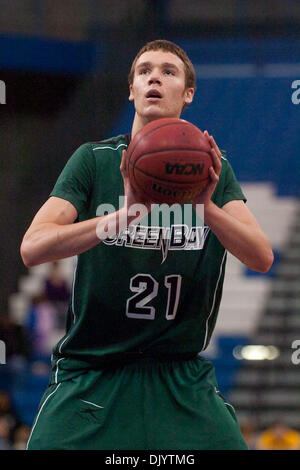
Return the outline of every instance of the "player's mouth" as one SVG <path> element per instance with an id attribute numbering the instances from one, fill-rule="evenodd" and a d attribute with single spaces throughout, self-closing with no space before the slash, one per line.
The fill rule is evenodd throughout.
<path id="1" fill-rule="evenodd" d="M 157 102 L 161 100 L 162 99 L 162 95 L 161 94 L 158 90 L 154 89 L 152 89 L 147 92 L 146 97 L 147 101 L 153 102 Z"/>

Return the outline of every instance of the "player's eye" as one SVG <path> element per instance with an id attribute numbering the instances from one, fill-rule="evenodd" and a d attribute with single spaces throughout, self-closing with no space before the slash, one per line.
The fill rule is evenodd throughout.
<path id="1" fill-rule="evenodd" d="M 139 73 L 142 74 L 146 74 L 151 70 L 148 68 L 141 68 Z"/>
<path id="2" fill-rule="evenodd" d="M 174 71 L 169 69 L 167 69 L 163 72 L 167 75 L 175 75 Z"/>

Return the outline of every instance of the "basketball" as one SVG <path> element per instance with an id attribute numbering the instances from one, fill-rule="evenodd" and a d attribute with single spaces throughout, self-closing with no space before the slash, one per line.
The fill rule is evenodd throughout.
<path id="1" fill-rule="evenodd" d="M 128 148 L 127 153 L 129 178 L 132 186 L 144 199 L 159 203 L 165 203 L 169 204 L 178 203 L 183 204 L 190 201 L 206 187 L 210 180 L 208 169 L 212 166 L 211 147 L 207 138 L 199 128 L 185 120 L 174 118 L 164 118 L 150 122 L 135 135 Z"/>

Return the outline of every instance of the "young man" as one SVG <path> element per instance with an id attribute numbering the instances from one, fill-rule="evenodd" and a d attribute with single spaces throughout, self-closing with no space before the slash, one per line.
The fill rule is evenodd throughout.
<path id="1" fill-rule="evenodd" d="M 27 267 L 79 254 L 74 277 L 74 284 L 67 319 L 67 332 L 54 349 L 50 384 L 41 401 L 28 444 L 29 449 L 246 449 L 233 409 L 219 394 L 212 364 L 197 354 L 207 346 L 215 324 L 221 297 L 227 249 L 251 268 L 263 272 L 271 267 L 273 256 L 269 241 L 244 203 L 245 198 L 226 159 L 222 155 L 212 136 L 205 132 L 211 144 L 213 166 L 210 170 L 211 181 L 207 189 L 192 201 L 194 209 L 204 204 L 205 227 L 200 245 L 189 250 L 190 240 L 185 240 L 181 249 L 172 249 L 171 242 L 163 228 L 140 226 L 129 212 L 134 203 L 144 202 L 148 213 L 152 210 L 151 201 L 142 201 L 130 186 L 126 166 L 126 149 L 132 137 L 148 122 L 164 117 L 180 117 L 183 108 L 193 100 L 195 88 L 194 68 L 183 50 L 169 41 L 159 40 L 145 45 L 135 59 L 129 76 L 130 100 L 134 102 L 135 115 L 130 135 L 123 135 L 100 142 L 83 144 L 73 155 L 62 172 L 48 200 L 37 213 L 22 242 L 21 255 Z M 100 204 L 108 204 L 117 209 L 106 215 L 98 216 Z M 119 209 L 119 195 L 126 195 L 124 205 Z M 114 223 L 116 231 L 107 238 L 107 231 Z"/>

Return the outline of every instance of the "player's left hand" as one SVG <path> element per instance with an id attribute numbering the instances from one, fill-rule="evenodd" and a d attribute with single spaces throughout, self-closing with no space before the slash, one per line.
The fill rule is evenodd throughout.
<path id="1" fill-rule="evenodd" d="M 221 152 L 218 146 L 215 141 L 214 137 L 205 130 L 204 133 L 208 139 L 210 143 L 211 147 L 211 153 L 213 165 L 209 169 L 210 182 L 207 186 L 204 191 L 203 191 L 192 200 L 192 204 L 203 204 L 205 205 L 211 203 L 211 198 L 214 192 L 218 182 L 222 167 L 221 158 Z"/>

